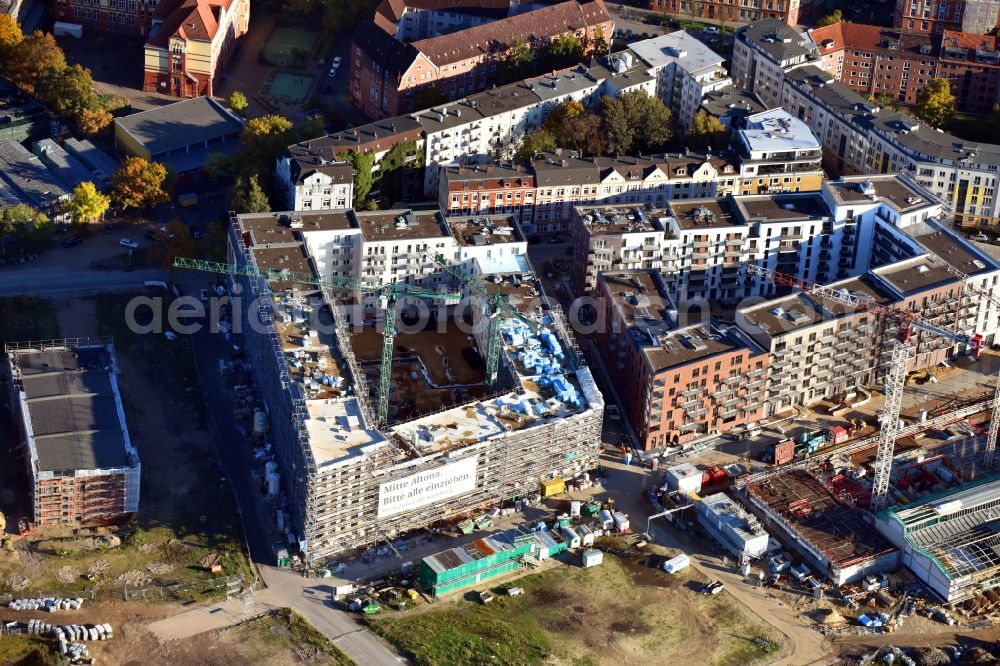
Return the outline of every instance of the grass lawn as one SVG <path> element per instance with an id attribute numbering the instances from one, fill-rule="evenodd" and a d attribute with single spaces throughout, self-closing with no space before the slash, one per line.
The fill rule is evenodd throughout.
<path id="1" fill-rule="evenodd" d="M 5 635 L 0 642 L 0 664 L 22 664 L 34 666 L 56 666 L 62 663 L 54 648 L 55 641 L 35 636 L 23 635 Z"/>
<path id="2" fill-rule="evenodd" d="M 366 618 L 367 625 L 422 666 L 535 666 L 553 662 L 578 665 L 613 666 L 628 663 L 692 663 L 690 655 L 699 655 L 695 662 L 717 666 L 733 666 L 756 663 L 768 655 L 753 642 L 756 637 L 767 638 L 777 647 L 779 637 L 726 594 L 708 597 L 693 592 L 694 583 L 684 575 L 669 577 L 655 570 L 606 556 L 603 566 L 584 569 L 569 565 L 518 579 L 513 585 L 524 588 L 526 594 L 513 598 L 501 596 L 487 606 L 456 597 L 410 614 Z"/>
<path id="3" fill-rule="evenodd" d="M 59 338 L 60 331 L 55 311 L 51 302 L 46 299 L 24 296 L 0 298 L 0 344 L 7 343 Z"/>
<path id="4" fill-rule="evenodd" d="M 311 663 L 327 664 L 331 666 L 355 666 L 355 662 L 303 618 L 289 609 L 281 609 L 275 612 L 250 621 L 240 627 L 240 633 L 249 640 L 258 640 L 264 645 L 252 651 L 256 654 L 248 655 L 256 663 L 268 663 L 272 649 L 290 650 L 300 655 L 309 655 Z"/>

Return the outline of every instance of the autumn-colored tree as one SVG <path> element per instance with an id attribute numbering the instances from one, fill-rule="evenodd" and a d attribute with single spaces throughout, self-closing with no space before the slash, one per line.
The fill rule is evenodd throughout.
<path id="1" fill-rule="evenodd" d="M 844 21 L 842 10 L 837 9 L 831 14 L 823 17 L 818 20 L 816 26 L 817 28 L 835 24 Z"/>
<path id="2" fill-rule="evenodd" d="M 105 130 L 113 122 L 113 117 L 111 113 L 103 109 L 94 109 L 86 108 L 81 110 L 77 120 L 80 131 L 89 136 L 96 136 Z"/>
<path id="3" fill-rule="evenodd" d="M 246 97 L 241 91 L 233 91 L 230 96 L 228 102 L 229 108 L 239 114 L 244 115 L 249 105 L 249 103 Z"/>
<path id="4" fill-rule="evenodd" d="M 23 41 L 24 37 L 20 26 L 14 18 L 7 14 L 0 14 L 0 65 L 12 53 L 13 49 Z"/>
<path id="5" fill-rule="evenodd" d="M 86 181 L 77 185 L 69 199 L 63 202 L 62 212 L 70 218 L 74 224 L 87 224 L 99 221 L 110 205 L 110 198 L 96 190 L 94 183 Z"/>
<path id="6" fill-rule="evenodd" d="M 112 176 L 112 196 L 121 208 L 139 209 L 165 202 L 169 199 L 165 184 L 167 177 L 167 171 L 164 165 L 156 162 L 152 162 L 140 157 L 128 157 L 123 162 L 121 166 Z"/>
<path id="7" fill-rule="evenodd" d="M 694 115 L 691 129 L 686 140 L 695 148 L 720 148 L 727 142 L 727 128 L 718 118 L 702 110 Z"/>
<path id="8" fill-rule="evenodd" d="M 16 85 L 31 93 L 35 92 L 36 86 L 43 75 L 51 69 L 60 70 L 64 69 L 66 65 L 64 54 L 51 34 L 36 31 L 16 45 L 13 49 L 10 57 L 5 64 L 3 73 Z"/>
<path id="9" fill-rule="evenodd" d="M 955 112 L 956 100 L 951 90 L 950 83 L 947 78 L 936 78 L 919 91 L 914 111 L 916 115 L 934 127 L 940 127 L 952 118 Z"/>
<path id="10" fill-rule="evenodd" d="M 175 258 L 180 257 L 191 257 L 195 255 L 196 249 L 196 244 L 186 224 L 180 220 L 172 220 L 165 225 L 166 232 L 159 235 L 157 242 L 150 246 L 148 253 L 149 260 L 154 265 L 164 267 L 171 267 Z"/>
<path id="11" fill-rule="evenodd" d="M 574 100 L 570 100 L 560 105 L 547 114 L 543 122 L 542 128 L 552 133 L 558 144 L 564 140 L 564 134 L 567 130 L 570 122 L 585 115 L 588 112 L 581 102 Z"/>
<path id="12" fill-rule="evenodd" d="M 557 146 L 555 138 L 552 133 L 544 129 L 540 129 L 526 135 L 517 154 L 518 159 L 524 162 L 529 162 L 534 155 L 541 152 L 554 150 Z"/>
<path id="13" fill-rule="evenodd" d="M 25 204 L 17 204 L 0 211 L 0 237 L 7 236 L 12 236 L 18 239 L 34 238 L 52 231 L 50 221 L 46 215 Z"/>
<path id="14" fill-rule="evenodd" d="M 277 157 L 295 140 L 295 130 L 291 121 L 281 116 L 272 114 L 248 120 L 242 132 L 243 142 L 239 159 L 243 172 L 248 175 L 255 174 L 263 176 L 272 174 Z"/>

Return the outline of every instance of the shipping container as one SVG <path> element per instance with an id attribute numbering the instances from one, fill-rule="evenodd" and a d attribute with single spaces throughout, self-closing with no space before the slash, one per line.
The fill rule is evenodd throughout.
<path id="1" fill-rule="evenodd" d="M 686 554 L 682 553 L 663 563 L 663 570 L 669 574 L 674 574 L 686 568 L 690 565 L 690 559 Z"/>
<path id="2" fill-rule="evenodd" d="M 566 489 L 565 481 L 561 477 L 546 481 L 541 482 L 541 493 L 543 497 L 549 497 L 564 493 Z"/>
<path id="3" fill-rule="evenodd" d="M 603 561 L 603 552 L 599 550 L 589 550 L 582 553 L 581 563 L 584 568 L 600 565 Z"/>

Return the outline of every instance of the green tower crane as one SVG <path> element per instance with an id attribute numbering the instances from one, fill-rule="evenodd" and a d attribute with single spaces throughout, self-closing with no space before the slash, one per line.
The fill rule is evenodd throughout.
<path id="1" fill-rule="evenodd" d="M 379 306 L 384 312 L 384 325 L 379 384 L 379 401 L 377 413 L 378 425 L 383 428 L 388 422 L 388 409 L 391 380 L 392 354 L 394 347 L 396 311 L 396 299 L 401 296 L 411 296 L 456 303 L 461 294 L 442 293 L 400 283 L 379 285 L 353 278 L 339 277 L 317 278 L 310 274 L 297 273 L 286 270 L 271 270 L 261 271 L 253 267 L 178 257 L 174 260 L 173 267 L 230 275 L 241 275 L 275 281 L 307 284 L 359 291 L 364 294 L 375 296 Z"/>

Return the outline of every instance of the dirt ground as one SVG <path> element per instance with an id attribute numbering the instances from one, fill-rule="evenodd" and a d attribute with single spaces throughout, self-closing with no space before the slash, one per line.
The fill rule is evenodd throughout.
<path id="1" fill-rule="evenodd" d="M 311 630 L 305 637 L 298 631 L 293 632 L 287 618 L 278 615 L 255 619 L 246 624 L 219 631 L 208 632 L 184 639 L 162 643 L 145 628 L 146 624 L 178 612 L 181 608 L 177 605 L 167 604 L 118 603 L 102 605 L 98 608 L 84 606 L 81 611 L 58 613 L 16 613 L 6 610 L 0 611 L 0 618 L 6 621 L 15 619 L 23 623 L 33 618 L 66 624 L 107 622 L 113 626 L 114 636 L 111 640 L 86 643 L 97 663 L 113 666 L 132 666 L 188 664 L 202 666 L 240 666 L 244 664 L 286 666 L 308 662 L 316 664 L 341 664 L 348 663 L 318 652 L 308 639 L 313 637 Z M 55 640 L 41 639 L 41 643 L 50 650 L 56 650 Z"/>
<path id="2" fill-rule="evenodd" d="M 95 301 L 91 299 L 62 299 L 53 302 L 58 319 L 61 335 L 68 338 L 81 337 L 97 337 L 98 332 Z"/>
<path id="3" fill-rule="evenodd" d="M 17 539 L 14 553 L 0 552 L 0 592 L 17 590 L 27 579 L 28 585 L 18 594 L 44 593 L 123 600 L 125 588 L 148 588 L 158 596 L 164 587 L 178 583 L 187 586 L 176 595 L 182 599 L 198 599 L 221 594 L 222 576 L 213 576 L 200 565 L 212 553 L 220 554 L 224 577 L 246 571 L 239 519 L 232 493 L 223 480 L 206 427 L 202 399 L 197 384 L 189 340 L 182 338 L 172 342 L 161 336 L 137 337 L 124 328 L 122 314 L 127 297 L 103 297 L 62 310 L 80 320 L 73 323 L 82 332 L 90 327 L 102 335 L 114 335 L 121 372 L 118 379 L 130 435 L 139 452 L 142 468 L 139 513 L 129 524 L 100 528 L 33 527 L 30 537 Z M 93 548 L 79 547 L 82 539 L 113 536 L 120 539 L 120 545 L 97 544 Z"/>

